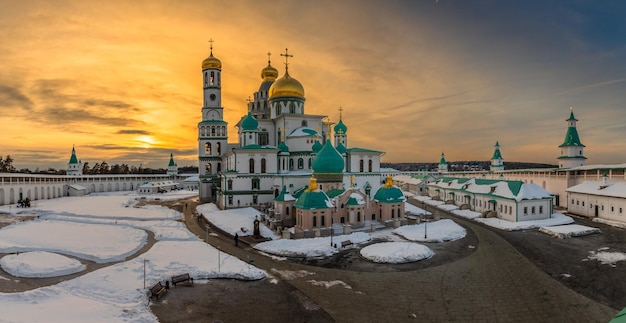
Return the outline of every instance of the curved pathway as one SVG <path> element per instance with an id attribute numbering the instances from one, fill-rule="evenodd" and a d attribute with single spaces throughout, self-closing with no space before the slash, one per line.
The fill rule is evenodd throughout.
<path id="1" fill-rule="evenodd" d="M 231 238 L 206 234 L 206 229 L 186 214 L 186 222 L 190 230 L 213 245 L 245 261 L 253 260 L 256 266 L 265 270 L 271 275 L 293 286 L 326 311 L 338 322 L 363 321 L 423 321 L 530 322 L 578 321 L 589 322 L 606 322 L 616 314 L 615 310 L 574 292 L 547 275 L 531 263 L 504 239 L 494 232 L 470 222 L 457 219 L 477 235 L 479 242 L 477 249 L 472 255 L 448 264 L 414 271 L 385 273 L 359 272 L 308 266 L 285 261 L 277 261 L 259 254 L 248 246 L 235 247 Z M 324 287 L 323 282 L 332 287 Z"/>

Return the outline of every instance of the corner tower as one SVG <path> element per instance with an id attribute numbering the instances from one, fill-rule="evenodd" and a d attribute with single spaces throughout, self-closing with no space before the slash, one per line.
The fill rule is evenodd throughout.
<path id="1" fill-rule="evenodd" d="M 213 56 L 212 49 L 213 40 L 210 40 L 210 55 L 202 62 L 203 94 L 202 121 L 198 123 L 198 135 L 199 175 L 199 197 L 201 202 L 209 202 L 215 200 L 219 183 L 218 174 L 222 170 L 221 157 L 227 146 L 228 130 L 227 123 L 223 119 L 223 108 L 221 105 L 221 72 L 222 64 L 220 60 Z"/>
<path id="2" fill-rule="evenodd" d="M 577 131 L 576 124 L 577 120 L 574 116 L 572 107 L 570 107 L 570 116 L 566 120 L 568 127 L 563 144 L 560 145 L 561 150 L 561 154 L 558 158 L 560 168 L 570 168 L 585 165 L 586 158 L 584 155 L 584 146 L 581 142 Z"/>
<path id="3" fill-rule="evenodd" d="M 492 172 L 503 171 L 504 169 L 503 160 L 502 156 L 500 152 L 500 146 L 498 140 L 495 145 L 495 148 L 494 153 L 491 159 L 490 170 Z"/>
<path id="4" fill-rule="evenodd" d="M 66 174 L 70 176 L 82 176 L 83 174 L 83 164 L 81 160 L 80 162 L 77 158 L 74 146 L 73 146 L 71 155 L 70 160 L 69 160 Z"/>

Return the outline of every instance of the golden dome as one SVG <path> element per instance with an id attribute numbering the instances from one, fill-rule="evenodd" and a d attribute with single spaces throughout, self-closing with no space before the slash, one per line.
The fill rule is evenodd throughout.
<path id="1" fill-rule="evenodd" d="M 269 90 L 269 98 L 284 96 L 294 96 L 304 98 L 304 89 L 300 82 L 290 76 L 287 70 L 284 76 L 273 83 Z"/>
<path id="2" fill-rule="evenodd" d="M 268 66 L 264 68 L 261 72 L 261 76 L 264 81 L 274 81 L 278 76 L 278 70 L 275 68 L 271 66 L 272 65 L 268 63 Z"/>
<path id="3" fill-rule="evenodd" d="M 202 63 L 202 68 L 203 70 L 208 69 L 217 69 L 221 70 L 222 65 L 221 61 L 213 56 L 212 51 L 209 57 L 205 59 Z"/>

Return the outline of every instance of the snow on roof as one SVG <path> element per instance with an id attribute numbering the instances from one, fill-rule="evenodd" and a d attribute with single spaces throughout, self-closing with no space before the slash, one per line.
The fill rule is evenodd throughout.
<path id="1" fill-rule="evenodd" d="M 427 185 L 477 194 L 490 195 L 509 199 L 513 199 L 517 201 L 532 199 L 536 199 L 551 198 L 553 194 L 535 184 L 530 184 L 519 181 L 493 180 L 489 180 L 470 178 L 446 178 Z"/>
<path id="2" fill-rule="evenodd" d="M 422 183 L 422 180 L 418 178 L 415 178 L 411 176 L 407 175 L 395 175 L 397 176 L 393 176 L 393 180 L 409 184 L 417 184 L 415 185 Z"/>
<path id="3" fill-rule="evenodd" d="M 158 181 L 148 182 L 141 185 L 139 187 L 143 188 L 150 187 L 155 187 L 170 186 L 174 186 L 178 185 L 178 183 L 174 181 L 169 180 L 167 181 Z"/>
<path id="4" fill-rule="evenodd" d="M 317 131 L 311 128 L 307 127 L 300 127 L 295 129 L 287 136 L 290 137 L 304 137 L 302 136 L 308 137 L 313 136 L 317 136 Z"/>
<path id="5" fill-rule="evenodd" d="M 199 180 L 199 175 L 197 174 L 190 176 L 186 178 L 183 182 L 198 182 Z"/>
<path id="6" fill-rule="evenodd" d="M 365 203 L 362 196 L 359 194 L 355 193 L 351 193 L 349 197 L 355 199 L 358 205 L 364 205 Z"/>
<path id="7" fill-rule="evenodd" d="M 87 188 L 83 186 L 76 184 L 69 184 L 68 187 L 72 189 L 81 191 L 86 190 L 87 190 Z"/>
<path id="8" fill-rule="evenodd" d="M 612 164 L 604 165 L 600 164 L 596 165 L 588 165 L 573 167 L 569 169 L 571 170 L 582 170 L 611 169 L 626 169 L 626 163 L 622 164 Z"/>
<path id="9" fill-rule="evenodd" d="M 605 184 L 601 181 L 586 181 L 586 182 L 571 187 L 566 190 L 567 192 L 603 196 L 613 197 L 626 198 L 626 182 L 608 182 Z"/>

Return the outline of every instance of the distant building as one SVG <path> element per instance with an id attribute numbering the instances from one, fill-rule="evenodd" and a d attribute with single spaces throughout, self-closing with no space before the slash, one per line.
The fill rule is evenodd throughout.
<path id="1" fill-rule="evenodd" d="M 495 145 L 495 149 L 492 158 L 491 157 L 490 170 L 492 172 L 499 172 L 504 170 L 504 167 L 502 155 L 501 155 L 499 142 L 497 141 Z"/>
<path id="2" fill-rule="evenodd" d="M 552 201 L 553 197 L 551 193 L 534 184 L 529 184 L 519 181 L 490 180 L 471 178 L 442 178 L 428 185 L 428 194 L 431 198 L 459 206 L 460 209 L 467 209 L 481 213 L 485 217 L 495 217 L 510 221 L 518 221 L 537 220 L 549 218 L 553 212 Z"/>
<path id="3" fill-rule="evenodd" d="M 577 131 L 576 124 L 578 120 L 574 117 L 573 108 L 570 106 L 570 115 L 567 120 L 568 126 L 564 141 L 559 147 L 561 148 L 561 154 L 558 158 L 560 168 L 570 168 L 585 165 L 586 158 L 583 153 L 585 146 L 581 142 Z"/>
<path id="4" fill-rule="evenodd" d="M 79 176 L 83 175 L 83 162 L 79 161 L 76 155 L 75 147 L 73 146 L 70 159 L 68 163 L 68 165 L 66 174 L 70 176 Z"/>
<path id="5" fill-rule="evenodd" d="M 167 174 L 171 176 L 174 176 L 178 174 L 178 167 L 173 158 L 173 154 L 171 152 L 170 157 L 170 159 L 168 165 Z"/>
<path id="6" fill-rule="evenodd" d="M 626 223 L 626 182 L 608 182 L 605 174 L 602 181 L 588 181 L 571 187 L 567 189 L 569 206 L 567 212 L 591 218 L 597 218 L 615 222 Z"/>
<path id="7" fill-rule="evenodd" d="M 446 162 L 444 153 L 442 152 L 440 160 L 438 166 L 438 172 L 441 173 L 447 173 L 448 171 L 448 163 Z"/>

